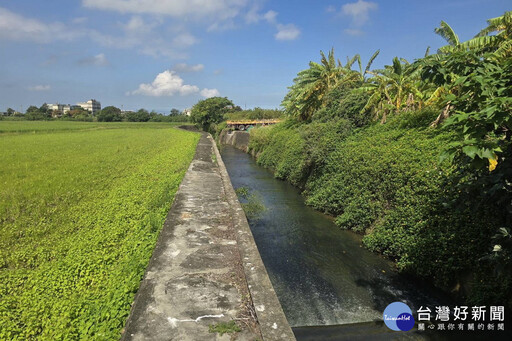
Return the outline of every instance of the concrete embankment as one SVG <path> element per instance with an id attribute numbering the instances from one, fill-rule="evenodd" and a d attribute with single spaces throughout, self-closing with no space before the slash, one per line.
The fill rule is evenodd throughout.
<path id="1" fill-rule="evenodd" d="M 181 184 L 172 207 L 169 213 L 133 305 L 122 339 L 127 340 L 227 340 L 233 338 L 239 340 L 291 340 L 295 339 L 270 282 L 244 214 L 230 181 L 219 153 L 211 136 L 202 133 L 194 158 Z M 210 332 L 210 326 L 216 326 L 234 320 L 242 330 L 234 334 L 219 334 Z"/>
<path id="2" fill-rule="evenodd" d="M 233 131 L 225 129 L 219 134 L 219 143 L 225 145 L 230 145 L 247 153 L 250 137 L 249 132 L 243 131 Z"/>

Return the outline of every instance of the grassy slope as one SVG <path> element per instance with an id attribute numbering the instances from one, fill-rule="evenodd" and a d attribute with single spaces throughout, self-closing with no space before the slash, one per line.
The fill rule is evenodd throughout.
<path id="1" fill-rule="evenodd" d="M 180 182 L 193 156 L 198 139 L 198 134 L 171 129 L 151 129 L 170 127 L 166 124 L 144 125 L 144 129 L 131 129 L 137 126 L 117 124 L 116 129 L 80 130 L 78 126 L 91 127 L 91 123 L 59 122 L 59 128 L 68 125 L 74 130 L 51 133 L 0 135 L 0 339 L 59 339 L 63 338 L 108 339 L 118 338 L 167 212 Z M 43 130 L 55 127 L 55 122 L 15 122 L 19 124 L 31 123 L 30 129 Z"/>
<path id="2" fill-rule="evenodd" d="M 450 133 L 426 128 L 433 119 L 428 113 L 406 114 L 390 120 L 386 125 L 376 124 L 350 133 L 342 123 L 315 124 L 287 127 L 283 125 L 251 131 L 250 148 L 259 153 L 258 163 L 274 170 L 276 176 L 288 180 L 304 189 L 307 203 L 317 209 L 334 215 L 338 226 L 364 233 L 363 243 L 372 250 L 380 252 L 396 260 L 400 269 L 423 277 L 446 289 L 450 289 L 467 274 L 482 271 L 474 277 L 471 298 L 474 302 L 499 303 L 501 295 L 510 284 L 510 278 L 481 281 L 492 276 L 481 257 L 488 254 L 492 235 L 501 222 L 488 217 L 500 216 L 482 197 L 454 190 L 455 172 L 448 164 L 438 164 L 438 156 L 450 139 Z"/>

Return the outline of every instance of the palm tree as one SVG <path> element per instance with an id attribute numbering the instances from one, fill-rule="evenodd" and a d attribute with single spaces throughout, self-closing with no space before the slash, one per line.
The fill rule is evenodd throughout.
<path id="1" fill-rule="evenodd" d="M 335 87 L 336 87 L 346 72 L 340 61 L 336 62 L 334 56 L 334 51 L 332 48 L 327 57 L 321 50 L 321 63 L 317 63 L 312 61 L 308 64 L 310 68 L 299 72 L 282 103 L 288 113 L 302 120 L 309 120 L 314 112 L 323 105 L 326 94 Z"/>
<path id="2" fill-rule="evenodd" d="M 501 58 L 512 55 L 512 11 L 508 11 L 501 16 L 487 20 L 488 26 L 480 31 L 474 38 L 464 42 L 460 42 L 458 37 L 453 30 L 446 22 L 442 21 L 440 27 L 435 28 L 434 32 L 440 35 L 447 41 L 449 45 L 444 46 L 439 49 L 439 53 L 450 53 L 459 50 L 480 50 L 483 52 L 492 52 L 495 58 Z"/>
<path id="3" fill-rule="evenodd" d="M 419 79 L 419 71 L 415 68 L 406 60 L 395 57 L 391 66 L 387 65 L 384 69 L 367 72 L 373 76 L 369 82 L 357 90 L 369 92 L 370 96 L 367 103 L 362 111 L 370 110 L 374 112 L 377 117 L 381 116 L 381 123 L 385 123 L 389 113 L 393 112 L 397 113 L 405 109 L 407 110 L 416 107 L 421 107 L 422 104 L 423 94 L 420 89 L 421 83 Z"/>
<path id="4" fill-rule="evenodd" d="M 458 36 L 451 27 L 450 25 L 441 20 L 440 27 L 434 29 L 434 32 L 444 38 L 448 43 L 448 45 L 441 47 L 438 51 L 442 53 L 449 53 L 451 52 L 460 46 L 460 41 Z"/>
<path id="5" fill-rule="evenodd" d="M 496 58 L 501 58 L 512 55 L 512 11 L 508 11 L 501 16 L 487 20 L 488 26 L 480 31 L 474 38 L 462 44 L 464 47 L 473 48 L 479 48 L 491 50 Z"/>
<path id="6" fill-rule="evenodd" d="M 362 66 L 361 59 L 359 55 L 356 55 L 359 57 L 357 58 L 359 69 L 359 79 L 363 84 L 366 80 L 366 74 L 368 74 L 370 70 L 371 66 L 373 62 L 376 58 L 380 52 L 380 50 L 378 50 L 374 52 L 374 53 L 370 58 L 363 72 Z"/>
<path id="7" fill-rule="evenodd" d="M 309 68 L 298 73 L 290 90 L 283 100 L 282 105 L 290 115 L 297 117 L 301 120 L 305 121 L 309 120 L 315 111 L 326 105 L 327 101 L 327 94 L 335 88 L 339 86 L 345 86 L 350 89 L 361 86 L 367 81 L 366 74 L 369 74 L 370 67 L 380 51 L 379 49 L 372 55 L 364 70 L 362 68 L 361 59 L 359 54 L 347 59 L 347 63 L 343 66 L 339 60 L 336 62 L 334 56 L 334 50 L 331 49 L 327 57 L 321 50 L 321 63 L 309 62 Z M 356 60 L 359 66 L 359 71 L 353 70 L 352 67 Z"/>

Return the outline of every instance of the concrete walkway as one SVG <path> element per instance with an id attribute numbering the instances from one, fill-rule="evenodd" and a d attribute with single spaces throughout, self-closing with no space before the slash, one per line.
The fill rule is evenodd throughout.
<path id="1" fill-rule="evenodd" d="M 209 135 L 202 133 L 194 158 L 182 182 L 160 235 L 144 279 L 138 292 L 122 338 L 126 340 L 294 340 L 293 335 L 271 286 L 251 235 L 247 243 L 247 227 L 241 222 L 239 204 L 233 202 L 234 192 L 217 149 Z M 234 321 L 242 331 L 229 334 L 209 333 L 209 326 Z M 248 286 L 246 273 L 256 271 L 258 276 L 255 284 L 253 274 Z M 272 301 L 266 306 L 252 301 L 257 296 L 259 300 Z M 244 237 L 243 245 L 239 245 L 240 236 Z M 256 296 L 248 289 L 254 287 Z"/>

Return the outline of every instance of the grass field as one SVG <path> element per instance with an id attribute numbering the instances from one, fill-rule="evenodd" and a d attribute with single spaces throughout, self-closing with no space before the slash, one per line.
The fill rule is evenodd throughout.
<path id="1" fill-rule="evenodd" d="M 175 129 L 165 122 L 156 124 L 56 122 L 0 122 L 0 169 L 0 339 L 41 340 L 75 339 L 110 340 L 118 339 L 164 220 L 180 182 L 193 156 L 200 135 Z"/>
<path id="2" fill-rule="evenodd" d="M 13 133 L 31 133 L 52 132 L 78 130 L 101 130 L 105 129 L 136 128 L 154 129 L 157 128 L 167 128 L 170 126 L 182 125 L 187 123 L 170 123 L 148 122 L 139 123 L 131 122 L 91 122 L 69 121 L 0 121 L 0 134 Z"/>

